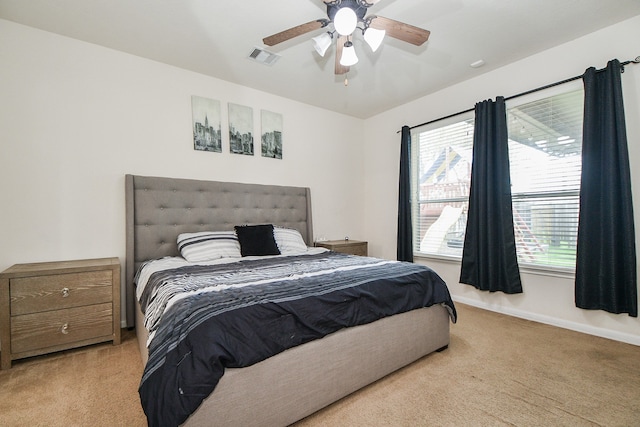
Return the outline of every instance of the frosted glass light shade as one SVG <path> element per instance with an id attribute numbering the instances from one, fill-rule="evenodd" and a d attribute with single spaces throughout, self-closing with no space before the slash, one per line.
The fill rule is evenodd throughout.
<path id="1" fill-rule="evenodd" d="M 381 30 L 372 28 L 367 28 L 364 34 L 364 39 L 371 48 L 374 53 L 381 44 L 385 36 L 386 32 L 385 30 Z"/>
<path id="2" fill-rule="evenodd" d="M 352 34 L 355 29 L 357 25 L 358 20 L 355 12 L 351 8 L 347 7 L 343 7 L 337 11 L 334 17 L 334 26 L 337 32 L 341 35 L 346 36 Z"/>
<path id="3" fill-rule="evenodd" d="M 340 64 L 344 66 L 350 66 L 354 65 L 359 61 L 356 54 L 355 49 L 351 41 L 347 41 L 344 46 L 340 60 Z"/>
<path id="4" fill-rule="evenodd" d="M 320 56 L 324 56 L 327 50 L 331 44 L 332 40 L 331 34 L 328 31 L 322 34 L 313 38 L 312 37 L 313 46 Z"/>

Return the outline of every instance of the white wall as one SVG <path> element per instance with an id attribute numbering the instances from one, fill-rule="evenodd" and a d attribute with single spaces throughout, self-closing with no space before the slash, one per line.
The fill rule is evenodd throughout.
<path id="1" fill-rule="evenodd" d="M 362 120 L 338 114 L 191 72 L 83 42 L 0 20 L 0 271 L 16 263 L 118 256 L 124 267 L 125 247 L 124 174 L 134 174 L 311 187 L 312 197 L 315 236 L 363 238 L 363 205 Z M 227 130 L 226 104 L 230 102 L 253 107 L 255 135 L 260 133 L 260 108 L 282 113 L 284 122 L 283 160 L 261 158 L 258 137 L 254 156 L 233 155 L 228 152 L 228 138 L 223 137 L 223 153 L 200 152 L 193 149 L 191 121 L 191 95 L 221 100 L 223 108 L 222 130 L 225 137 Z"/>
<path id="2" fill-rule="evenodd" d="M 617 58 L 622 62 L 640 55 L 640 17 L 634 18 L 496 70 L 491 71 L 371 118 L 365 121 L 365 137 L 367 148 L 365 162 L 365 197 L 366 221 L 365 232 L 371 255 L 395 259 L 397 208 L 390 200 L 397 200 L 398 165 L 400 136 L 397 132 L 404 124 L 411 126 L 471 108 L 478 102 L 501 95 L 508 96 L 581 74 L 589 67 L 604 68 L 610 59 Z M 574 302 L 573 278 L 552 277 L 526 273 L 522 274 L 524 294 L 510 296 L 500 293 L 481 292 L 470 286 L 459 284 L 460 264 L 427 259 L 418 261 L 431 266 L 443 276 L 456 300 L 501 312 L 612 338 L 640 345 L 640 321 L 625 315 L 615 315 L 604 312 L 576 309 Z M 629 65 L 622 76 L 630 157 L 636 226 L 636 234 L 640 233 L 640 119 L 640 65 Z"/>

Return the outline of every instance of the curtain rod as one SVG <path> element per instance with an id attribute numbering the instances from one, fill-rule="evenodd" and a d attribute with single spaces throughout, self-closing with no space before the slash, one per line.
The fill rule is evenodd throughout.
<path id="1" fill-rule="evenodd" d="M 533 93 L 563 84 L 576 80 L 581 79 L 584 74 L 576 76 L 543 86 L 510 96 L 505 98 L 505 102 L 506 101 L 519 97 Z M 426 122 L 416 125 L 410 127 L 409 129 L 413 129 L 419 127 L 431 124 L 439 121 L 448 119 L 452 117 L 470 112 L 475 110 L 475 108 L 471 108 L 466 110 L 455 113 Z M 640 63 L 640 56 L 636 56 L 633 60 L 628 60 L 620 64 L 622 68 L 622 72 L 624 72 L 624 66 L 631 64 L 636 64 Z M 400 129 L 397 133 L 401 133 Z"/>

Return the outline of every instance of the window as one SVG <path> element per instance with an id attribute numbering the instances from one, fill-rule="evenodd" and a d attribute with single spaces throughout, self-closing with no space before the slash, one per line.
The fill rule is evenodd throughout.
<path id="1" fill-rule="evenodd" d="M 507 103 L 507 115 L 514 223 L 518 259 L 520 264 L 548 269 L 573 269 L 575 265 L 581 164 L 583 91 L 579 84 L 553 88 L 557 93 L 539 92 L 524 98 L 515 98 Z M 473 112 L 412 130 L 413 186 L 414 251 L 417 255 L 424 254 L 461 258 L 468 205 L 472 156 L 473 128 Z"/>
<path id="2" fill-rule="evenodd" d="M 451 123 L 439 123 L 435 126 L 420 129 L 412 133 L 412 183 L 417 183 L 412 187 L 413 197 L 412 203 L 413 231 L 414 253 L 461 256 L 467 214 L 471 171 L 474 112 L 458 117 Z"/>

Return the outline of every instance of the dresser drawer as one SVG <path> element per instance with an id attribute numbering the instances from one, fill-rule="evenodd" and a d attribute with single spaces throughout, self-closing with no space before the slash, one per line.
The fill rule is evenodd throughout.
<path id="1" fill-rule="evenodd" d="M 10 279 L 11 316 L 40 312 L 108 302 L 112 302 L 112 272 L 108 270 L 98 271 L 17 278 Z"/>
<path id="2" fill-rule="evenodd" d="M 101 304 L 15 316 L 11 318 L 11 353 L 18 353 L 62 345 L 100 336 L 108 336 L 113 334 L 113 309 L 111 303 Z"/>

